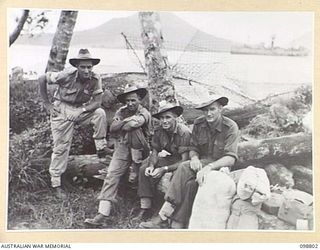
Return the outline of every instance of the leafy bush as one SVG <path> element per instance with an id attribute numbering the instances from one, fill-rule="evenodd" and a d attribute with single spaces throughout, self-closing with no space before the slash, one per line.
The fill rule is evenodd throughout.
<path id="1" fill-rule="evenodd" d="M 12 82 L 10 84 L 10 128 L 13 133 L 20 133 L 28 128 L 31 128 L 37 123 L 45 121 L 47 119 L 47 115 L 43 107 L 40 99 L 37 81 L 27 81 L 23 84 L 19 84 Z"/>
<path id="2" fill-rule="evenodd" d="M 287 107 L 291 110 L 300 114 L 305 114 L 309 111 L 311 110 L 312 100 L 312 86 L 308 85 L 303 85 L 295 90 L 293 98 L 287 103 Z"/>
<path id="3" fill-rule="evenodd" d="M 243 130 L 243 134 L 247 134 L 256 138 L 264 138 L 281 136 L 305 131 L 305 130 L 302 124 L 302 120 L 307 113 L 311 110 L 312 100 L 312 86 L 301 86 L 295 90 L 293 96 L 290 98 L 273 100 L 268 112 L 257 116 L 251 120 L 249 125 L 246 126 Z"/>
<path id="4" fill-rule="evenodd" d="M 48 122 L 42 122 L 38 124 L 32 129 L 29 129 L 20 134 L 13 134 L 10 139 L 9 144 L 9 181 L 10 189 L 21 188 L 25 188 L 28 190 L 35 190 L 39 188 L 44 187 L 48 181 L 47 178 L 47 173 L 48 169 L 35 169 L 31 167 L 30 163 L 31 159 L 42 156 L 47 154 L 51 149 L 52 136 L 50 130 L 50 126 Z"/>

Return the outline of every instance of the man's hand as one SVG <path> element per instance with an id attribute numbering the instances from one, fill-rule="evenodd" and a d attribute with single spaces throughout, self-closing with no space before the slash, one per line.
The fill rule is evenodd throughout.
<path id="1" fill-rule="evenodd" d="M 198 181 L 199 186 L 202 186 L 205 182 L 207 175 L 211 170 L 211 167 L 207 165 L 208 166 L 206 166 L 199 171 L 198 171 L 196 179 L 197 183 Z"/>
<path id="2" fill-rule="evenodd" d="M 67 115 L 67 120 L 72 121 L 74 121 L 84 112 L 82 108 L 78 108 L 76 109 L 68 110 Z"/>
<path id="3" fill-rule="evenodd" d="M 158 157 L 164 158 L 171 155 L 172 154 L 166 151 L 167 150 L 162 150 L 162 151 L 158 153 Z"/>
<path id="4" fill-rule="evenodd" d="M 193 171 L 197 172 L 197 171 L 201 170 L 202 166 L 202 164 L 198 157 L 192 157 L 190 163 L 190 167 Z"/>
<path id="5" fill-rule="evenodd" d="M 154 167 L 152 166 L 150 166 L 146 168 L 145 171 L 145 175 L 148 176 L 152 176 L 152 172 L 154 171 Z"/>
<path id="6" fill-rule="evenodd" d="M 160 178 L 164 175 L 166 171 L 165 171 L 164 167 L 162 167 L 158 168 L 154 169 L 154 170 L 151 176 L 154 178 Z"/>
<path id="7" fill-rule="evenodd" d="M 133 120 L 129 120 L 131 121 L 126 121 L 122 127 L 122 130 L 126 131 L 130 131 L 134 129 L 134 125 L 137 123 Z"/>
<path id="8" fill-rule="evenodd" d="M 60 107 L 54 106 L 54 105 L 50 103 L 47 103 L 43 106 L 45 106 L 45 108 L 49 114 L 51 114 L 52 117 L 57 117 L 60 112 Z"/>

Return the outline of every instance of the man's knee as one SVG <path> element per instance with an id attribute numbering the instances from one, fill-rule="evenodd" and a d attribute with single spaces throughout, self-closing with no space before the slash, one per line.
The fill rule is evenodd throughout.
<path id="1" fill-rule="evenodd" d="M 109 188 L 115 186 L 117 186 L 120 181 L 121 177 L 122 176 L 116 173 L 110 172 L 108 172 L 104 180 L 103 189 L 105 188 Z"/>

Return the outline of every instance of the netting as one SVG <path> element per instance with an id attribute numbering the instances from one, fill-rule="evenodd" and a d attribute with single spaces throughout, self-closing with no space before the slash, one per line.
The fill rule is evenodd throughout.
<path id="1" fill-rule="evenodd" d="M 191 36 L 188 43 L 181 43 L 165 40 L 163 45 L 165 50 L 162 52 L 167 54 L 173 76 L 176 77 L 186 79 L 190 86 L 191 84 L 196 83 L 207 89 L 209 93 L 216 94 L 228 94 L 228 97 L 235 103 L 241 105 L 252 104 L 255 100 L 244 93 L 234 79 L 232 70 L 228 66 L 228 53 L 216 52 L 217 48 L 222 48 L 223 44 L 213 44 L 212 40 L 207 40 L 197 32 Z M 134 63 L 138 66 L 145 72 L 144 63 L 143 45 L 140 37 L 129 34 L 122 34 L 126 42 L 126 46 L 128 51 L 128 55 Z"/>

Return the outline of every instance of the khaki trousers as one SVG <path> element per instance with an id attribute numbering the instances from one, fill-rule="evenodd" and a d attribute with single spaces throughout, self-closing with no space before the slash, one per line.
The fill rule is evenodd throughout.
<path id="1" fill-rule="evenodd" d="M 135 149 L 129 146 L 127 141 L 123 139 L 120 139 L 115 142 L 115 150 L 112 159 L 108 168 L 108 172 L 103 184 L 102 189 L 98 198 L 98 200 L 105 200 L 115 202 L 121 177 L 125 174 L 129 167 L 133 164 L 138 168 L 141 166 L 142 161 L 148 156 L 149 152 L 143 152 L 147 150 L 145 150 L 142 145 L 137 144 L 136 147 L 142 149 Z M 140 135 L 140 128 L 126 133 L 128 133 L 130 137 L 136 137 Z"/>
<path id="2" fill-rule="evenodd" d="M 50 119 L 51 123 L 51 127 L 53 138 L 53 152 L 51 158 L 51 162 L 49 170 L 51 177 L 51 183 L 52 187 L 56 187 L 61 186 L 61 175 L 66 171 L 68 158 L 73 136 L 74 126 L 76 122 L 82 125 L 92 124 L 94 131 L 93 137 L 95 140 L 100 139 L 105 140 L 106 134 L 107 124 L 105 111 L 101 108 L 96 109 L 95 111 L 91 112 L 82 113 L 76 121 L 70 121 L 66 119 L 68 113 L 71 110 L 76 108 L 71 106 L 64 103 L 56 103 L 54 104 L 60 108 L 60 113 L 54 117 L 52 115 Z"/>

